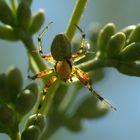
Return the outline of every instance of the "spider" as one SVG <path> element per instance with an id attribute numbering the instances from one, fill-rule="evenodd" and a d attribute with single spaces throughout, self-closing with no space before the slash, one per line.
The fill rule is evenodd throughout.
<path id="1" fill-rule="evenodd" d="M 80 69 L 75 66 L 74 63 L 78 61 L 84 57 L 88 51 L 87 45 L 85 39 L 85 34 L 81 28 L 77 25 L 75 25 L 77 28 L 81 33 L 82 38 L 81 41 L 81 45 L 79 51 L 72 53 L 71 52 L 71 46 L 70 42 L 65 34 L 66 33 L 60 33 L 56 35 L 52 42 L 51 47 L 51 53 L 47 54 L 44 54 L 42 48 L 42 42 L 41 40 L 44 34 L 45 33 L 46 33 L 50 24 L 52 24 L 52 22 L 50 22 L 39 35 L 38 38 L 38 50 L 41 57 L 46 60 L 53 65 L 53 68 L 51 69 L 47 69 L 43 71 L 38 73 L 33 76 L 28 75 L 28 78 L 34 80 L 45 76 L 53 72 L 55 73 L 54 75 L 50 77 L 50 78 L 46 83 L 44 88 L 42 97 L 37 109 L 37 112 L 39 112 L 45 99 L 48 89 L 54 84 L 57 79 L 58 78 L 65 82 L 70 81 L 72 82 L 72 77 L 76 77 L 85 87 L 89 89 L 89 90 L 95 97 L 109 106 L 109 107 L 114 109 L 115 110 L 117 109 L 114 107 L 106 100 L 100 95 L 96 92 L 92 86 L 92 83 L 90 77 L 84 72 Z"/>

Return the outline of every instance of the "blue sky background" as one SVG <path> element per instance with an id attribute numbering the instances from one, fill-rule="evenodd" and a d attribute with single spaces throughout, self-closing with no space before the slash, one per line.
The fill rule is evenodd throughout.
<path id="1" fill-rule="evenodd" d="M 102 118 L 88 121 L 84 121 L 84 126 L 83 130 L 79 133 L 72 133 L 68 131 L 64 128 L 59 129 L 51 138 L 50 140 L 67 140 L 103 140 L 139 140 L 140 138 L 140 78 L 136 77 L 132 77 L 120 74 L 116 69 L 110 68 L 105 68 L 105 78 L 99 82 L 95 83 L 95 88 L 114 104 L 117 108 L 117 112 L 111 111 L 104 117 Z M 140 1 L 138 0 L 88 0 L 88 4 L 80 23 L 80 27 L 84 29 L 87 27 L 90 22 L 99 22 L 103 25 L 109 22 L 114 22 L 116 25 L 118 30 L 129 25 L 136 24 L 140 23 Z M 36 1 L 34 0 L 32 7 L 32 11 L 34 12 L 41 8 L 45 9 L 46 15 L 46 20 L 44 25 L 51 21 L 55 22 L 54 23 L 48 33 L 47 40 L 45 45 L 49 46 L 53 37 L 59 32 L 65 31 L 66 27 L 75 4 L 76 0 L 60 0 L 62 1 L 54 0 L 40 0 Z M 19 67 L 22 71 L 25 78 L 26 77 L 28 65 L 27 60 L 26 51 L 23 46 L 22 42 L 6 42 L 0 39 L 0 73 L 5 72 L 11 65 L 15 65 Z M 0 134 L 0 140 L 6 140 L 9 138 L 3 134 Z M 37 33 L 34 39 L 37 44 Z M 25 79 L 25 84 L 27 84 L 27 80 Z M 45 50 L 49 52 L 49 49 Z"/>

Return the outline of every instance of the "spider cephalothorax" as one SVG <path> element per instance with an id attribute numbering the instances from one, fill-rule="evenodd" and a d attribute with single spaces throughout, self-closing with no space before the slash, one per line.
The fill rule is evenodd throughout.
<path id="1" fill-rule="evenodd" d="M 49 88 L 57 79 L 58 78 L 65 82 L 69 80 L 72 82 L 72 77 L 76 77 L 83 85 L 89 89 L 93 95 L 101 101 L 107 104 L 112 108 L 115 110 L 117 109 L 112 106 L 112 105 L 96 92 L 92 87 L 92 83 L 90 78 L 86 73 L 79 69 L 80 68 L 75 67 L 74 62 L 76 62 L 83 58 L 83 56 L 85 56 L 87 51 L 87 47 L 85 41 L 85 35 L 81 28 L 80 27 L 76 25 L 77 29 L 78 28 L 82 35 L 81 45 L 79 51 L 74 53 L 71 52 L 71 44 L 67 37 L 64 33 L 60 33 L 56 35 L 52 42 L 51 49 L 51 53 L 47 54 L 43 54 L 42 48 L 42 44 L 41 39 L 45 32 L 47 31 L 48 27 L 48 25 L 39 35 L 38 40 L 39 52 L 40 56 L 45 59 L 53 65 L 52 69 L 47 69 L 33 76 L 28 76 L 28 78 L 33 79 L 40 78 L 54 72 L 54 75 L 50 77 L 51 78 L 47 81 L 43 91 L 44 93 L 40 103 L 38 107 L 38 113 L 46 96 L 46 94 Z M 51 21 L 50 25 L 52 23 Z"/>

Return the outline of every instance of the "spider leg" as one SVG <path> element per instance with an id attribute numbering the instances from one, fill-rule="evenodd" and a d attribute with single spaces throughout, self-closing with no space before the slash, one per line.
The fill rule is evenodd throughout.
<path id="1" fill-rule="evenodd" d="M 57 77 L 55 76 L 53 76 L 51 77 L 50 78 L 47 82 L 44 88 L 43 93 L 41 96 L 42 96 L 39 103 L 37 107 L 36 118 L 34 122 L 35 125 L 41 108 L 45 100 L 48 89 L 54 84 L 57 79 Z"/>
<path id="2" fill-rule="evenodd" d="M 43 36 L 47 31 L 49 27 L 52 23 L 51 21 L 43 30 L 39 35 L 38 38 L 38 48 L 40 56 L 44 58 L 45 56 L 45 54 L 43 54 L 42 45 L 42 41 L 41 40 Z"/>
<path id="3" fill-rule="evenodd" d="M 90 78 L 86 73 L 79 69 L 75 67 L 73 73 L 73 75 L 77 77 L 82 84 L 89 89 L 89 90 L 92 94 L 93 95 L 102 102 L 108 105 L 109 107 L 114 109 L 115 110 L 117 109 L 110 104 L 112 103 L 110 103 L 99 94 L 98 94 L 92 86 L 92 82 Z"/>
<path id="4" fill-rule="evenodd" d="M 82 54 L 78 52 L 74 52 L 76 53 L 72 53 L 73 62 L 77 62 L 82 59 L 87 55 L 83 54 Z"/>
<path id="5" fill-rule="evenodd" d="M 45 76 L 53 72 L 55 70 L 53 69 L 47 69 L 43 71 L 36 74 L 32 76 L 28 75 L 28 78 L 34 80 L 38 78 L 44 77 Z"/>
<path id="6" fill-rule="evenodd" d="M 39 112 L 46 97 L 46 95 L 48 91 L 49 88 L 54 84 L 57 79 L 57 77 L 55 76 L 54 76 L 50 77 L 50 78 L 47 82 L 44 88 L 42 96 L 39 104 L 37 108 L 37 116 Z"/>
<path id="7" fill-rule="evenodd" d="M 54 60 L 51 54 L 50 53 L 48 54 L 44 54 L 42 48 L 42 38 L 43 36 L 47 31 L 49 27 L 52 23 L 51 21 L 43 30 L 39 35 L 38 38 L 38 49 L 33 51 L 34 52 L 38 52 L 38 50 L 41 57 L 49 62 L 54 65 Z"/>
<path id="8" fill-rule="evenodd" d="M 55 65 L 55 61 L 51 54 L 49 53 L 47 54 L 43 54 L 42 57 L 43 58 L 53 65 Z"/>
<path id="9" fill-rule="evenodd" d="M 88 46 L 86 46 L 90 44 L 87 44 L 85 40 L 85 36 L 86 36 L 82 29 L 77 25 L 75 23 L 75 25 L 77 28 L 81 33 L 82 37 L 80 49 L 79 51 L 75 52 L 72 54 L 72 58 L 75 59 L 72 61 L 76 62 L 85 57 L 85 56 L 87 52 Z"/>

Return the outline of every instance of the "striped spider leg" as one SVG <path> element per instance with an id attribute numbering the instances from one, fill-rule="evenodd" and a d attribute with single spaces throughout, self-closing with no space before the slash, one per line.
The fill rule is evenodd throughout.
<path id="1" fill-rule="evenodd" d="M 107 105 L 111 108 L 115 110 L 117 109 L 113 106 L 112 105 L 111 103 L 110 103 L 99 94 L 98 94 L 94 88 L 92 86 L 92 82 L 89 76 L 87 75 L 89 74 L 87 74 L 80 69 L 76 67 L 73 66 L 73 68 L 72 72 L 74 76 L 78 78 L 78 79 L 81 83 L 82 84 L 87 88 L 89 89 L 89 90 L 92 94 L 93 95 L 102 102 Z"/>
<path id="2" fill-rule="evenodd" d="M 81 38 L 81 43 L 79 51 L 72 53 L 73 62 L 76 62 L 80 60 L 85 57 L 87 53 L 87 48 L 88 50 L 87 45 L 85 40 L 85 36 L 86 36 L 82 29 L 77 25 L 75 23 L 75 25 L 80 32 L 81 34 L 82 40 Z"/>
<path id="3" fill-rule="evenodd" d="M 50 53 L 48 54 L 44 54 L 42 48 L 42 42 L 41 40 L 45 32 L 46 33 L 47 31 L 50 24 L 51 26 L 52 22 L 50 22 L 43 30 L 39 35 L 38 38 L 38 49 L 36 50 L 39 50 L 39 53 L 42 58 L 46 60 L 54 66 L 55 65 L 55 61 Z M 51 76 L 49 80 L 47 81 L 43 90 L 43 93 L 41 99 L 37 108 L 37 116 L 38 118 L 38 114 L 41 108 L 46 96 L 46 94 L 50 86 L 53 85 L 53 82 L 54 84 L 57 78 L 56 76 Z M 28 78 L 34 80 L 38 78 L 40 78 L 52 73 L 53 71 L 54 73 L 54 69 L 47 69 L 43 71 L 36 74 L 32 76 L 28 75 Z"/>
<path id="4" fill-rule="evenodd" d="M 89 89 L 89 90 L 92 94 L 93 95 L 102 102 L 108 105 L 109 107 L 114 109 L 115 110 L 117 109 L 110 104 L 112 103 L 110 103 L 100 95 L 96 92 L 96 91 L 92 86 L 92 82 L 89 76 L 84 72 L 78 68 L 73 65 L 72 68 L 72 75 L 74 75 L 85 87 Z M 88 47 L 85 45 L 87 45 L 85 41 L 85 34 L 81 28 L 77 25 L 75 25 L 80 32 L 81 32 L 82 38 L 80 49 L 79 51 L 72 54 L 73 60 L 73 62 L 76 62 L 80 60 L 85 57 L 86 53 L 88 53 Z"/>
<path id="5" fill-rule="evenodd" d="M 57 77 L 55 76 L 51 76 L 49 79 L 49 81 L 48 79 L 44 87 L 42 96 L 39 102 L 39 104 L 37 108 L 37 116 L 38 118 L 38 113 L 39 113 L 44 101 L 46 97 L 46 95 L 48 91 L 49 88 L 54 84 L 57 79 Z M 39 74 L 36 74 L 32 76 L 28 75 L 28 78 L 34 80 L 38 78 L 41 78 L 47 75 L 52 73 L 53 71 L 54 73 L 54 69 L 47 69 L 43 71 L 38 73 Z"/>

